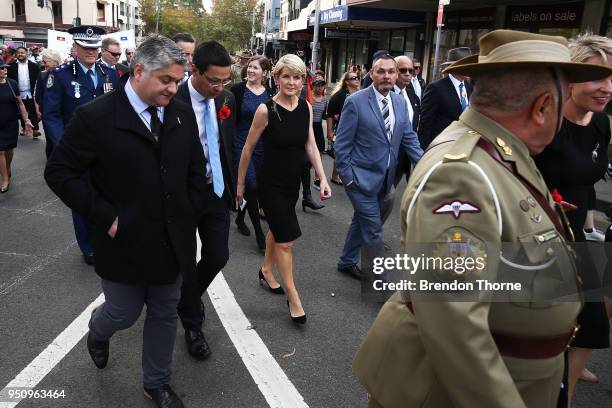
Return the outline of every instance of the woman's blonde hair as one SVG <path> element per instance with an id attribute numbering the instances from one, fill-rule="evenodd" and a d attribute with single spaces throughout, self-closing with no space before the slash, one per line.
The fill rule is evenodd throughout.
<path id="1" fill-rule="evenodd" d="M 42 58 L 44 58 L 55 61 L 59 66 L 62 62 L 62 58 L 60 54 L 57 50 L 53 49 L 48 49 L 48 48 L 42 51 Z"/>
<path id="2" fill-rule="evenodd" d="M 607 62 L 612 56 L 612 39 L 587 32 L 587 33 L 580 34 L 570 39 L 568 45 L 571 55 L 571 60 L 574 62 L 585 62 L 593 57 L 601 57 L 604 62 Z"/>
<path id="3" fill-rule="evenodd" d="M 354 72 L 349 71 L 349 72 L 344 73 L 341 80 L 339 81 L 338 82 L 332 92 L 332 95 L 338 92 L 343 89 L 347 89 L 347 84 L 346 86 L 347 78 L 350 76 L 357 75 L 359 78 L 359 74 Z"/>
<path id="4" fill-rule="evenodd" d="M 279 76 L 283 69 L 287 69 L 291 73 L 296 73 L 303 77 L 306 75 L 306 67 L 304 63 L 301 58 L 296 55 L 292 54 L 286 54 L 279 59 L 275 65 L 273 69 L 273 75 L 275 78 Z"/>

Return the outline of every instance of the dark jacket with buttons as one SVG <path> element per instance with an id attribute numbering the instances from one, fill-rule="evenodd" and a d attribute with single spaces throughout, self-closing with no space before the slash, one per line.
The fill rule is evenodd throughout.
<path id="1" fill-rule="evenodd" d="M 96 272 L 101 278 L 120 283 L 135 284 L 169 284 L 176 280 L 178 273 L 186 273 L 195 267 L 196 243 L 195 236 L 196 222 L 203 208 L 206 191 L 205 160 L 198 136 L 197 123 L 191 107 L 173 99 L 165 109 L 162 132 L 158 143 L 131 105 L 124 90 L 127 78 L 123 77 L 116 90 L 78 108 L 73 116 L 47 164 L 44 179 L 61 200 L 78 213 L 87 217 L 92 224 L 92 239 L 96 256 Z M 114 240 L 106 233 L 118 216 L 118 229 Z"/>

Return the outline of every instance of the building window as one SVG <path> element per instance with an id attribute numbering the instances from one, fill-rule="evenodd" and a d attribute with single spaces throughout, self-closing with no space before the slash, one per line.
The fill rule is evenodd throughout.
<path id="1" fill-rule="evenodd" d="M 275 11 L 275 16 L 276 18 L 280 17 L 280 8 L 276 8 Z"/>
<path id="2" fill-rule="evenodd" d="M 393 30 L 392 32 L 389 51 L 393 53 L 403 53 L 404 47 L 404 37 L 405 33 L 404 30 Z"/>
<path id="3" fill-rule="evenodd" d="M 15 0 L 14 4 L 15 6 L 15 16 L 16 22 L 22 22 L 22 23 L 26 21 L 25 8 L 24 0 Z"/>
<path id="4" fill-rule="evenodd" d="M 104 4 L 98 2 L 97 5 L 97 22 L 101 23 L 105 23 L 106 18 L 105 17 L 105 8 Z"/>
<path id="5" fill-rule="evenodd" d="M 63 23 L 62 14 L 62 4 L 61 0 L 59 1 L 54 1 L 50 4 L 52 4 L 52 9 L 54 17 L 54 20 L 55 24 L 61 24 Z"/>
<path id="6" fill-rule="evenodd" d="M 135 7 L 134 10 L 134 17 L 136 20 L 140 19 L 139 15 L 139 11 L 138 7 Z"/>
<path id="7" fill-rule="evenodd" d="M 125 3 L 121 2 L 120 3 L 120 15 L 125 15 Z"/>

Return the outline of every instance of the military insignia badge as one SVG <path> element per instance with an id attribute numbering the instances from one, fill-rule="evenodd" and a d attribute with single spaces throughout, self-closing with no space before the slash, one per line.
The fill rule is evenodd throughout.
<path id="1" fill-rule="evenodd" d="M 46 88 L 51 88 L 53 86 L 54 82 L 54 75 L 51 73 L 49 73 L 48 78 L 46 84 Z"/>
<path id="2" fill-rule="evenodd" d="M 443 232 L 436 240 L 431 249 L 431 254 L 435 260 L 438 260 L 437 264 L 434 269 L 439 275 L 439 277 L 456 278 L 460 276 L 467 279 L 480 275 L 486 267 L 487 255 L 486 247 L 484 243 L 470 232 L 462 228 L 454 227 Z"/>
<path id="3" fill-rule="evenodd" d="M 457 200 L 453 200 L 453 201 L 446 203 L 440 205 L 440 206 L 433 210 L 433 214 L 451 214 L 456 220 L 460 217 L 462 213 L 479 213 L 481 210 L 476 205 L 469 202 L 464 202 Z"/>

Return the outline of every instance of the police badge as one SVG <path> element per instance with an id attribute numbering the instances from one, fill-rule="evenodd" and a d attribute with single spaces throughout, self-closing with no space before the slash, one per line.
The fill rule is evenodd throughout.
<path id="1" fill-rule="evenodd" d="M 54 75 L 51 73 L 49 73 L 48 78 L 46 83 L 46 87 L 47 89 L 52 87 L 54 83 Z"/>

